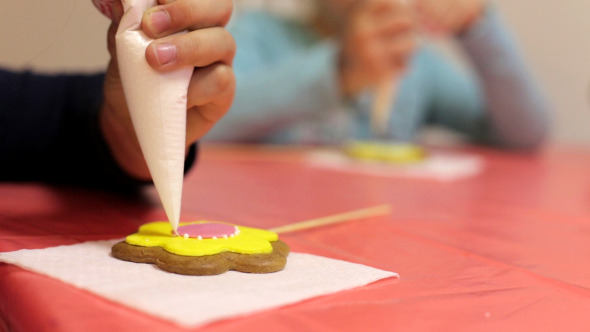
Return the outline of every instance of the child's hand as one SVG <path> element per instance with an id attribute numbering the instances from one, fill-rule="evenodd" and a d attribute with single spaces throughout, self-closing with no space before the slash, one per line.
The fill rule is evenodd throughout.
<path id="1" fill-rule="evenodd" d="M 206 133 L 230 108 L 234 96 L 235 80 L 232 63 L 236 48 L 233 38 L 224 27 L 231 16 L 232 0 L 158 0 L 159 4 L 145 13 L 142 20 L 142 30 L 150 37 L 156 39 L 146 48 L 146 60 L 155 70 L 168 71 L 184 66 L 195 67 L 187 95 L 187 148 Z M 105 81 L 105 99 L 100 118 L 101 128 L 115 158 L 121 167 L 132 176 L 148 180 L 150 176 L 138 143 L 127 108 L 119 75 L 116 57 L 115 35 L 123 12 L 121 1 L 116 0 L 113 5 L 113 21 L 108 32 L 108 46 L 111 58 Z M 189 33 L 171 36 L 174 33 L 190 29 Z"/>
<path id="2" fill-rule="evenodd" d="M 374 86 L 388 78 L 392 78 L 394 74 L 401 72 L 405 69 L 416 45 L 414 32 L 415 22 L 413 11 L 403 0 L 370 0 L 366 1 L 358 1 L 349 13 L 342 36 L 343 46 L 340 61 L 340 80 L 343 93 L 348 96 L 356 94 L 366 88 Z"/>
<path id="3" fill-rule="evenodd" d="M 485 4 L 485 0 L 414 0 L 421 23 L 427 31 L 435 35 L 444 35 L 461 33 L 469 28 L 482 14 Z"/>

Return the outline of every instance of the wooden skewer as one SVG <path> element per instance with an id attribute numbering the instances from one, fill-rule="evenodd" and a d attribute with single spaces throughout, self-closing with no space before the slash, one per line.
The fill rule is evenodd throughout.
<path id="1" fill-rule="evenodd" d="M 269 230 L 276 233 L 285 233 L 303 230 L 348 221 L 382 215 L 388 215 L 391 211 L 391 206 L 388 204 L 357 210 L 335 215 L 299 222 L 273 228 Z"/>

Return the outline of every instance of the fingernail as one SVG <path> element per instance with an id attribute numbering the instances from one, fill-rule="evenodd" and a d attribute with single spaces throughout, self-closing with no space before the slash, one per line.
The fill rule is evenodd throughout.
<path id="1" fill-rule="evenodd" d="M 157 45 L 154 45 L 156 57 L 159 64 L 161 66 L 175 61 L 177 56 L 177 50 L 175 45 L 171 44 L 161 44 Z"/>
<path id="2" fill-rule="evenodd" d="M 151 31 L 155 34 L 159 34 L 167 31 L 170 27 L 170 17 L 166 11 L 156 11 L 149 14 L 149 19 Z"/>

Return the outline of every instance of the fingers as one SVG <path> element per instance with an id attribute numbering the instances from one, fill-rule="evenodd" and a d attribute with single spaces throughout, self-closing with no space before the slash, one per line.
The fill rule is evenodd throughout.
<path id="1" fill-rule="evenodd" d="M 397 38 L 404 37 L 415 34 L 415 21 L 413 18 L 405 17 L 399 18 L 392 18 L 382 24 L 374 29 L 374 33 L 380 37 L 386 40 L 392 40 Z"/>
<path id="2" fill-rule="evenodd" d="M 193 30 L 212 27 L 224 27 L 230 19 L 233 8 L 233 4 L 231 0 L 178 0 L 172 1 L 160 0 L 161 5 L 152 8 L 145 13 L 142 19 L 142 30 L 150 37 L 156 39 L 178 32 L 186 30 Z"/>
<path id="3" fill-rule="evenodd" d="M 397 40 L 389 46 L 389 48 L 386 53 L 390 56 L 386 59 L 387 63 L 387 67 L 392 71 L 395 72 L 406 69 L 416 47 L 417 41 L 413 38 L 404 38 Z"/>
<path id="4" fill-rule="evenodd" d="M 111 11 L 112 9 L 112 16 L 113 22 L 114 22 L 118 25 L 123 15 L 124 11 L 123 6 L 121 0 L 115 0 L 114 2 L 113 0 Z"/>
<path id="5" fill-rule="evenodd" d="M 121 0 L 117 0 L 112 3 L 112 20 L 108 30 L 107 39 L 107 44 L 108 50 L 112 58 L 116 58 L 115 38 L 119 23 L 123 14 L 123 8 Z"/>
<path id="6" fill-rule="evenodd" d="M 149 64 L 156 70 L 172 70 L 185 66 L 203 67 L 216 62 L 231 64 L 234 56 L 236 47 L 233 39 L 229 33 L 221 27 L 226 25 L 231 15 L 233 5 L 231 0 L 159 0 L 160 5 L 153 8 L 145 13 L 142 20 L 142 28 L 146 34 L 156 40 L 150 44 L 146 50 L 146 58 Z M 186 30 L 194 30 L 186 34 L 172 34 Z"/>
<path id="7" fill-rule="evenodd" d="M 413 9 L 407 4 L 401 1 L 381 0 L 370 0 L 366 1 L 358 1 L 351 11 L 350 23 L 348 29 L 344 31 L 342 52 L 340 58 L 340 78 L 342 89 L 345 94 L 354 94 L 369 86 L 377 84 L 384 79 L 390 78 L 406 69 L 417 42 L 415 38 L 416 19 Z"/>
<path id="8" fill-rule="evenodd" d="M 406 1 L 399 0 L 395 1 L 389 0 L 370 0 L 368 1 L 363 1 L 354 8 L 353 12 L 360 16 L 364 16 L 374 21 L 377 21 L 390 18 L 393 16 L 398 17 L 412 15 L 414 10 Z"/>
<path id="9" fill-rule="evenodd" d="M 389 24 L 384 25 L 378 29 L 376 31 L 382 41 L 387 46 L 386 53 L 392 55 L 397 58 L 404 59 L 409 57 L 416 47 L 415 22 L 413 19 L 407 18 L 401 18 L 396 20 L 392 20 Z"/>
<path id="10" fill-rule="evenodd" d="M 377 36 L 388 38 L 394 37 L 399 34 L 413 30 L 415 27 L 415 18 L 414 11 L 408 6 L 395 1 L 387 1 L 376 0 L 369 1 L 362 7 L 358 8 L 358 14 L 354 17 L 352 22 L 353 28 L 357 30 L 360 38 L 369 38 Z"/>
<path id="11" fill-rule="evenodd" d="M 403 15 L 389 15 L 376 19 L 369 16 L 364 19 L 365 22 L 359 26 L 359 31 L 354 38 L 353 43 L 358 46 L 357 51 L 364 60 L 374 71 L 382 73 L 396 71 L 406 66 L 408 60 L 416 47 L 415 30 L 415 18 L 407 13 Z"/>
<path id="12" fill-rule="evenodd" d="M 236 51 L 236 45 L 234 40 L 230 33 L 223 28 L 216 27 L 212 28 L 196 30 L 185 34 L 175 35 L 156 40 L 149 45 L 146 50 L 146 58 L 148 62 L 154 69 L 161 70 L 171 70 L 185 66 L 204 67 L 216 62 L 221 62 L 227 64 L 231 64 Z"/>
<path id="13" fill-rule="evenodd" d="M 228 94 L 233 94 L 235 84 L 235 80 L 232 68 L 224 64 L 217 63 L 213 65 L 195 70 L 192 77 L 188 92 L 187 101 L 188 107 L 201 106 L 210 103 L 219 98 Z"/>
<path id="14" fill-rule="evenodd" d="M 195 67 L 187 93 L 187 145 L 191 144 L 202 137 L 230 108 L 235 92 L 235 78 L 231 67 L 236 50 L 235 41 L 229 32 L 223 28 L 229 20 L 233 9 L 232 0 L 158 0 L 159 5 L 147 11 L 142 18 L 142 28 L 145 34 L 155 40 L 146 48 L 145 56 L 148 63 L 156 70 L 166 71 L 188 66 Z M 177 34 L 188 29 L 188 33 Z"/>
<path id="15" fill-rule="evenodd" d="M 123 8 L 121 0 L 115 0 L 112 5 L 112 10 L 113 18 L 108 30 L 107 37 L 107 48 L 109 52 L 111 60 L 109 64 L 109 72 L 118 77 L 118 64 L 116 60 L 117 58 L 116 43 L 115 39 L 119 23 L 123 14 Z"/>
<path id="16" fill-rule="evenodd" d="M 414 51 L 416 46 L 416 42 L 414 38 L 398 38 L 387 43 L 380 44 L 379 47 L 368 49 L 365 55 L 365 62 L 367 65 L 367 71 L 371 73 L 373 78 L 386 78 L 398 73 L 406 69 Z"/>
<path id="17" fill-rule="evenodd" d="M 235 89 L 235 79 L 232 68 L 219 62 L 208 67 L 195 70 L 189 87 L 187 103 L 189 107 L 187 115 L 187 145 L 191 144 L 202 137 L 228 111 L 232 103 Z"/>
<path id="18" fill-rule="evenodd" d="M 415 7 L 422 25 L 427 31 L 436 35 L 441 34 L 450 34 L 457 33 L 469 27 L 482 13 L 487 1 L 479 0 L 447 0 L 443 1 L 437 0 L 416 0 Z"/>

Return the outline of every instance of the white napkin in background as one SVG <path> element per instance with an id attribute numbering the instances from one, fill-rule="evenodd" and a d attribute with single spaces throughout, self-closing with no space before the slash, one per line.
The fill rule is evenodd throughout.
<path id="1" fill-rule="evenodd" d="M 146 10 L 156 5 L 156 0 L 127 0 L 123 2 L 125 13 L 122 18 L 116 35 L 117 53 L 119 69 L 127 102 L 133 123 L 141 148 L 167 216 L 175 231 L 179 225 L 184 167 L 186 124 L 187 92 L 193 68 L 189 67 L 170 72 L 159 72 L 151 68 L 145 58 L 145 50 L 152 40 L 145 35 L 141 29 L 141 18 Z"/>
<path id="2" fill-rule="evenodd" d="M 306 160 L 309 166 L 328 170 L 365 175 L 385 177 L 425 179 L 446 182 L 450 182 L 468 178 L 478 175 L 483 171 L 484 166 L 484 162 L 482 158 L 476 155 L 448 153 L 433 153 L 428 155 L 425 160 L 420 162 L 407 164 L 357 160 L 351 158 L 339 151 L 325 150 L 327 151 L 317 151 L 309 153 Z"/>
<path id="3" fill-rule="evenodd" d="M 133 308 L 187 327 L 194 327 L 218 320 L 231 318 L 298 302 L 314 297 L 357 287 L 388 277 L 399 277 L 396 273 L 381 270 L 366 266 L 308 254 L 294 253 L 289 254 L 286 268 L 281 272 L 266 274 L 250 274 L 231 271 L 217 276 L 186 276 L 167 273 L 150 264 L 134 263 L 119 260 L 110 256 L 111 246 L 119 240 L 99 241 L 41 249 L 0 253 L 0 261 L 11 263 L 54 278 Z"/>

